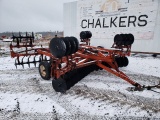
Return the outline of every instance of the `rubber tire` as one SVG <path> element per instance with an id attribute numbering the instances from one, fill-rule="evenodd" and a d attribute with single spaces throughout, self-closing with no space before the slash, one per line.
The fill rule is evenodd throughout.
<path id="1" fill-rule="evenodd" d="M 85 31 L 81 31 L 80 34 L 80 39 L 86 39 L 87 37 L 87 36 Z"/>
<path id="2" fill-rule="evenodd" d="M 127 39 L 126 44 L 127 45 L 131 45 L 130 36 L 129 34 L 126 34 Z"/>
<path id="3" fill-rule="evenodd" d="M 92 33 L 89 31 L 85 31 L 86 33 L 86 38 L 91 38 L 92 37 Z"/>
<path id="4" fill-rule="evenodd" d="M 118 39 L 119 35 L 120 34 L 116 34 L 114 38 L 114 43 L 117 44 Z"/>
<path id="5" fill-rule="evenodd" d="M 120 47 L 123 43 L 123 38 L 121 34 L 119 36 L 118 34 L 117 41 L 117 45 L 120 45 Z"/>
<path id="6" fill-rule="evenodd" d="M 122 46 L 123 44 L 124 46 L 125 36 L 124 34 L 120 34 L 118 41 L 118 45 Z"/>
<path id="7" fill-rule="evenodd" d="M 127 40 L 127 35 L 125 34 L 121 34 L 122 38 L 122 45 L 126 45 L 127 43 L 126 44 Z"/>
<path id="8" fill-rule="evenodd" d="M 123 67 L 123 62 L 122 57 L 116 57 L 115 60 L 117 63 L 118 67 Z"/>
<path id="9" fill-rule="evenodd" d="M 123 57 L 123 67 L 124 67 L 128 66 L 129 62 L 128 58 L 127 57 Z"/>
<path id="10" fill-rule="evenodd" d="M 74 41 L 76 45 L 76 47 L 74 53 L 78 51 L 79 46 L 79 42 L 77 38 L 73 37 L 71 37 Z"/>
<path id="11" fill-rule="evenodd" d="M 71 51 L 71 44 L 69 40 L 67 40 L 69 39 L 65 37 L 64 39 L 63 37 L 63 40 L 66 46 L 66 51 L 65 55 L 68 56 L 66 55 L 70 55 Z"/>
<path id="12" fill-rule="evenodd" d="M 134 38 L 133 34 L 129 34 L 130 45 L 134 43 Z"/>
<path id="13" fill-rule="evenodd" d="M 53 56 L 57 58 L 61 58 L 61 57 L 65 56 L 66 52 L 66 46 L 62 38 L 53 38 L 50 42 L 49 47 L 50 51 Z"/>
<path id="14" fill-rule="evenodd" d="M 39 73 L 41 77 L 45 80 L 50 80 L 51 76 L 51 67 L 50 63 L 49 63 L 46 61 L 42 61 L 41 63 L 40 61 L 39 68 Z M 44 67 L 46 71 L 45 70 L 46 74 L 44 77 L 42 74 L 40 68 L 41 65 L 44 66 Z"/>
<path id="15" fill-rule="evenodd" d="M 60 77 L 60 78 L 52 80 L 52 85 L 53 89 L 57 92 L 65 93 L 67 89 L 67 86 L 65 80 Z"/>
<path id="16" fill-rule="evenodd" d="M 67 37 L 71 45 L 71 50 L 70 54 L 71 54 L 75 53 L 76 49 L 76 44 L 75 40 L 71 37 Z"/>
<path id="17" fill-rule="evenodd" d="M 151 56 L 156 57 L 157 57 L 157 54 L 154 54 Z"/>

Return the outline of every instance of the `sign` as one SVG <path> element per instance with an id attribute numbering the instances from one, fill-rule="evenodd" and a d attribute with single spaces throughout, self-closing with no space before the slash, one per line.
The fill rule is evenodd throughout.
<path id="1" fill-rule="evenodd" d="M 158 0 L 80 0 L 78 1 L 77 26 L 78 26 L 77 31 L 79 33 L 82 31 L 86 31 L 88 30 L 92 32 L 94 38 L 102 38 L 107 39 L 105 38 L 113 39 L 113 38 L 116 34 L 127 33 L 132 33 L 135 37 L 135 39 L 145 40 L 149 40 L 153 39 L 154 33 L 155 23 L 157 15 L 158 4 Z"/>

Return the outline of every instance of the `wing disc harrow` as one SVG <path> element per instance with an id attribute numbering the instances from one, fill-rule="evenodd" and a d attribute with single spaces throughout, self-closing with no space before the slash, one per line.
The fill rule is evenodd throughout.
<path id="1" fill-rule="evenodd" d="M 119 70 L 119 67 L 124 67 L 128 66 L 129 62 L 127 56 L 130 56 L 131 51 L 131 47 L 134 42 L 134 36 L 131 34 L 119 34 L 115 35 L 113 44 L 111 49 L 107 49 L 103 47 L 98 47 L 90 46 L 90 38 L 92 37 L 92 33 L 89 31 L 83 31 L 80 33 L 80 37 L 82 44 L 80 44 L 77 38 L 73 37 L 53 38 L 51 40 L 48 48 L 39 47 L 35 47 L 34 42 L 34 34 L 32 33 L 30 34 L 26 32 L 26 36 L 22 36 L 20 32 L 18 37 L 13 34 L 13 38 L 16 44 L 17 45 L 10 45 L 11 57 L 16 57 L 15 64 L 17 68 L 17 65 L 22 65 L 23 68 L 26 63 L 29 67 L 32 62 L 36 66 L 39 62 L 39 73 L 43 79 L 48 80 L 52 79 L 52 84 L 53 88 L 56 92 L 60 92 L 64 93 L 67 89 L 68 90 L 87 75 L 96 70 L 101 70 L 103 69 L 111 73 L 129 83 L 134 86 L 135 90 L 141 90 L 150 88 L 155 87 L 159 88 L 159 85 L 153 86 L 144 86 L 132 80 L 125 74 Z M 19 51 L 15 51 L 14 48 L 24 48 L 24 50 Z M 33 59 L 31 62 L 29 59 Z"/>

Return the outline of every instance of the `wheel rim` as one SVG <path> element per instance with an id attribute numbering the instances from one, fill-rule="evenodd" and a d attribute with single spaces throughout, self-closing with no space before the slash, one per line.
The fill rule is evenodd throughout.
<path id="1" fill-rule="evenodd" d="M 43 77 L 47 76 L 46 75 L 46 70 L 44 66 L 42 64 L 40 67 L 40 72 Z"/>

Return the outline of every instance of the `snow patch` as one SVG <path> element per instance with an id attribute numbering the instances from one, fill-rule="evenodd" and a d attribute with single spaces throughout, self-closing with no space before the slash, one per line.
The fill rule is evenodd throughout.
<path id="1" fill-rule="evenodd" d="M 151 57 L 142 58 L 140 57 L 128 57 L 129 61 L 129 65 L 127 67 L 123 68 L 122 67 L 122 71 L 124 70 L 136 73 L 150 75 L 160 77 L 160 59 Z"/>
<path id="2" fill-rule="evenodd" d="M 55 111 L 53 110 L 55 109 L 57 113 L 62 114 L 67 113 L 68 115 L 68 113 L 65 109 L 60 106 L 55 102 L 47 96 L 45 95 L 41 95 L 21 93 L 14 94 L 6 93 L 0 93 L 0 109 L 8 110 L 12 110 L 16 109 L 16 107 L 18 103 L 16 102 L 19 102 L 19 106 L 20 110 L 21 111 L 25 113 L 27 112 L 30 113 L 47 113 Z"/>

